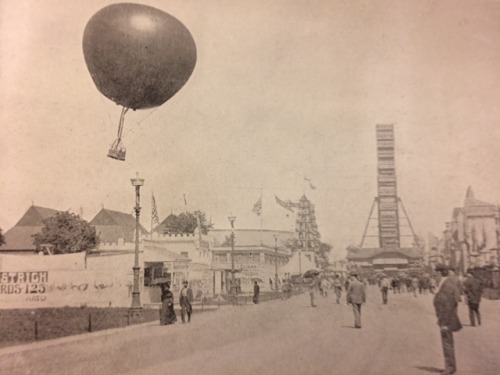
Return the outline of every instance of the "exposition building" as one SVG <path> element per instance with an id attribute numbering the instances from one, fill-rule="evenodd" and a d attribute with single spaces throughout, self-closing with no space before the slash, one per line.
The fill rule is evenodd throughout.
<path id="1" fill-rule="evenodd" d="M 57 255 L 45 255 L 34 247 L 32 235 L 39 232 L 43 225 L 43 220 L 54 215 L 59 211 L 32 205 L 14 227 L 5 233 L 6 243 L 0 247 L 0 306 L 6 308 L 24 308 L 74 306 L 130 306 L 133 282 L 133 268 L 135 257 L 135 219 L 133 215 L 103 208 L 89 223 L 95 227 L 101 239 L 100 245 L 94 251 Z M 283 279 L 302 272 L 314 266 L 314 257 L 311 251 L 293 255 L 285 245 L 289 240 L 298 236 L 296 232 L 272 230 L 214 229 L 204 235 L 197 228 L 193 234 L 166 234 L 159 225 L 150 233 L 141 226 L 139 232 L 140 299 L 143 306 L 160 304 L 160 289 L 157 285 L 158 279 L 169 280 L 173 294 L 179 293 L 183 280 L 189 280 L 196 299 L 211 298 L 229 293 L 233 276 L 239 293 L 252 293 L 253 281 L 258 279 L 262 292 L 276 290 L 276 274 L 278 274 L 278 289 Z M 289 261 L 297 258 L 300 254 L 300 263 Z M 235 243 L 227 240 L 233 238 Z"/>

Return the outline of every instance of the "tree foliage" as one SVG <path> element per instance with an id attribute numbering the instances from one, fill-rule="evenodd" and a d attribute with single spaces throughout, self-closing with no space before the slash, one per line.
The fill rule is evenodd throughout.
<path id="1" fill-rule="evenodd" d="M 319 242 L 319 246 L 316 250 L 315 248 L 316 258 L 316 262 L 320 269 L 326 268 L 329 264 L 329 255 L 333 247 L 329 244 L 321 242 Z"/>
<path id="2" fill-rule="evenodd" d="M 233 242 L 233 235 L 231 234 L 225 236 L 225 239 L 221 245 L 223 247 L 227 247 L 232 246 Z"/>
<path id="3" fill-rule="evenodd" d="M 193 212 L 184 212 L 178 215 L 171 214 L 166 219 L 163 224 L 163 233 L 179 234 L 183 234 L 187 233 L 192 234 L 198 226 L 198 216 L 201 224 L 201 232 L 206 235 L 213 226 L 213 223 L 207 223 L 205 214 L 201 211 L 195 211 Z"/>
<path id="4" fill-rule="evenodd" d="M 95 228 L 86 221 L 82 219 L 77 215 L 67 211 L 57 213 L 53 216 L 44 220 L 41 232 L 33 235 L 35 245 L 37 250 L 41 250 L 41 245 L 46 244 L 53 245 L 53 252 L 56 254 L 73 253 L 87 251 L 95 248 L 99 245 L 100 239 L 96 232 Z"/>
<path id="5" fill-rule="evenodd" d="M 0 229 L 0 245 L 1 247 L 4 243 L 5 245 L 5 238 L 1 227 Z"/>

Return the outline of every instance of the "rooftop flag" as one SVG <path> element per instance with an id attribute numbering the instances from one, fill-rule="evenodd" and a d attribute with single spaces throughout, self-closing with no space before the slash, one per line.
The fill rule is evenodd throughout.
<path id="1" fill-rule="evenodd" d="M 156 203 L 155 198 L 153 192 L 152 195 L 152 221 L 157 224 L 161 223 L 159 221 L 159 220 Z"/>
<path id="2" fill-rule="evenodd" d="M 258 201 L 254 204 L 253 209 L 252 211 L 258 216 L 262 215 L 261 214 L 262 208 L 262 197 L 260 197 Z"/>
<path id="3" fill-rule="evenodd" d="M 284 201 L 280 199 L 276 196 L 275 197 L 276 201 L 279 205 L 288 210 L 292 212 L 293 212 L 292 207 L 294 206 L 292 202 L 290 200 L 286 201 Z"/>

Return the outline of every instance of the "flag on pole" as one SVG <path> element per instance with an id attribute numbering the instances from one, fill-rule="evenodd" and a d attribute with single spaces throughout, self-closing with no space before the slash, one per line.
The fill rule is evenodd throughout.
<path id="1" fill-rule="evenodd" d="M 290 211 L 291 212 L 293 212 L 292 206 L 293 208 L 293 204 L 289 199 L 288 201 L 284 201 L 280 199 L 276 196 L 275 195 L 276 202 L 282 207 Z"/>
<path id="2" fill-rule="evenodd" d="M 157 224 L 160 224 L 158 215 L 156 203 L 155 198 L 153 192 L 152 194 L 152 221 Z"/>
<path id="3" fill-rule="evenodd" d="M 258 201 L 254 204 L 253 209 L 252 211 L 258 216 L 262 215 L 261 214 L 262 208 L 262 197 L 260 197 Z"/>

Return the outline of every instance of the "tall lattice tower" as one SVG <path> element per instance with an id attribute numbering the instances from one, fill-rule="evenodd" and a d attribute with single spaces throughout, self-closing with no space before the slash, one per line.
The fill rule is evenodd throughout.
<path id="1" fill-rule="evenodd" d="M 391 124 L 377 124 L 376 129 L 377 155 L 377 178 L 378 196 L 374 199 L 366 225 L 360 247 L 364 244 L 369 226 L 371 220 L 378 220 L 378 236 L 379 248 L 388 249 L 401 247 L 401 238 L 408 235 L 401 233 L 401 220 L 405 220 L 408 224 L 411 233 L 410 235 L 416 243 L 416 236 L 408 216 L 397 191 L 396 171 L 395 162 L 395 147 L 394 126 Z M 375 205 L 377 208 L 377 218 L 373 217 Z"/>

